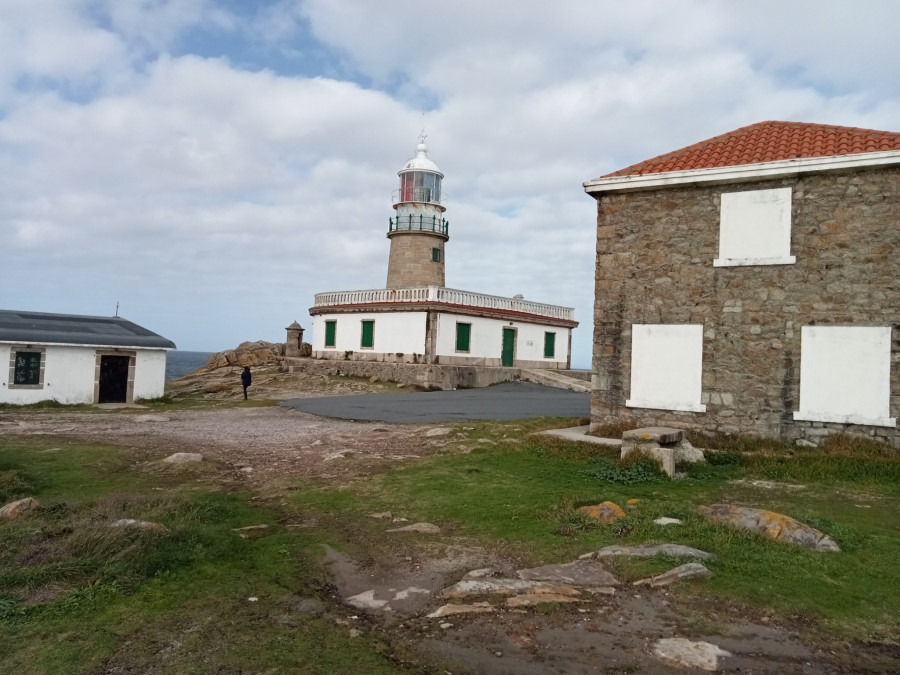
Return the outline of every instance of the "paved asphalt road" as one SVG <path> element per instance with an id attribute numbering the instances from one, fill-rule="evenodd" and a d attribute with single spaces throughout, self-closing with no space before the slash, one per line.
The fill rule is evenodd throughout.
<path id="1" fill-rule="evenodd" d="M 588 417 L 590 413 L 590 394 L 547 387 L 530 383 L 514 382 L 484 388 L 447 391 L 352 395 L 284 400 L 281 404 L 305 412 L 333 418 L 394 423 L 430 423 L 473 420 L 499 420 L 522 419 L 542 416 L 559 417 Z"/>

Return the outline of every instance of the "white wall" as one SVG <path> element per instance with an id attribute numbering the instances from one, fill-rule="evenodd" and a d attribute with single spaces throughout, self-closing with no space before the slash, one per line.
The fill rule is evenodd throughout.
<path id="1" fill-rule="evenodd" d="M 93 403 L 96 359 L 97 350 L 102 348 L 55 345 L 34 345 L 46 348 L 45 361 L 44 386 L 39 389 L 8 389 L 9 372 L 10 344 L 1 344 L 0 349 L 0 403 L 27 404 L 48 400 L 55 400 L 63 404 Z M 166 354 L 165 350 L 152 350 L 136 349 L 134 398 L 154 398 L 163 394 L 164 388 Z"/>
<path id="2" fill-rule="evenodd" d="M 794 413 L 794 420 L 848 423 L 895 427 L 896 419 L 890 417 L 890 373 L 891 327 L 805 326 L 801 329 L 800 410 Z"/>
<path id="3" fill-rule="evenodd" d="M 167 352 L 163 350 L 136 350 L 134 386 L 133 396 L 134 400 L 155 398 L 163 395 L 165 386 L 165 373 Z"/>
<path id="4" fill-rule="evenodd" d="M 559 327 L 454 314 L 440 313 L 438 320 L 438 330 L 436 351 L 438 356 L 467 356 L 473 358 L 483 358 L 500 359 L 502 351 L 502 331 L 504 327 L 517 329 L 515 357 L 517 361 L 537 361 L 560 364 L 565 367 L 567 356 L 570 329 Z M 471 323 L 470 351 L 466 352 L 456 352 L 456 322 Z M 544 332 L 556 332 L 555 353 L 554 358 L 544 358 Z"/>
<path id="5" fill-rule="evenodd" d="M 631 379 L 630 396 L 625 405 L 629 407 L 700 412 L 705 412 L 706 406 L 701 404 L 702 380 L 703 326 L 698 324 L 670 325 L 633 324 L 632 330 Z"/>
<path id="6" fill-rule="evenodd" d="M 425 354 L 425 338 L 427 314 L 423 312 L 375 312 L 373 313 L 340 313 L 316 315 L 313 321 L 313 331 L 312 346 L 313 351 L 394 353 L 413 354 Z M 361 349 L 362 330 L 361 325 L 362 320 L 374 320 L 374 347 L 370 349 Z M 325 348 L 325 321 L 336 320 L 335 347 Z"/>

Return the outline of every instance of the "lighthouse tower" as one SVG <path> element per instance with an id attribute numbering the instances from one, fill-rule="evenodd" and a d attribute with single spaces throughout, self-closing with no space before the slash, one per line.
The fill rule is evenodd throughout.
<path id="1" fill-rule="evenodd" d="M 387 235 L 391 242 L 387 279 L 387 288 L 395 289 L 445 285 L 444 247 L 449 238 L 447 221 L 443 217 L 446 208 L 441 205 L 441 187 L 443 174 L 435 163 L 430 159 L 422 136 L 414 158 L 408 161 L 398 173 L 401 187 L 394 194 L 395 217 L 389 219 L 389 231 Z"/>

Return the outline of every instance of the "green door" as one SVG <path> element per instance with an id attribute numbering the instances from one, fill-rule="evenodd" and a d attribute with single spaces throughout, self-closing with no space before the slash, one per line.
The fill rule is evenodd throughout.
<path id="1" fill-rule="evenodd" d="M 503 339 L 501 359 L 502 366 L 507 367 L 512 367 L 514 363 L 515 342 L 516 334 L 515 329 L 509 328 L 503 328 Z"/>

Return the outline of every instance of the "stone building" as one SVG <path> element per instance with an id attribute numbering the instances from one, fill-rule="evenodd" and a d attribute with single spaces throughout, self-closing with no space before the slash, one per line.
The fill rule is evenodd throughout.
<path id="1" fill-rule="evenodd" d="M 428 156 L 426 144 L 419 143 L 415 157 L 399 170 L 400 186 L 394 194 L 395 216 L 389 219 L 390 250 L 386 288 L 318 293 L 310 313 L 313 317 L 312 357 L 321 359 L 463 366 L 486 366 L 568 370 L 571 356 L 571 330 L 577 326 L 572 308 L 528 301 L 520 296 L 510 298 L 445 288 L 445 248 L 450 236 L 442 198 L 443 173 Z"/>
<path id="2" fill-rule="evenodd" d="M 50 400 L 68 404 L 85 403 L 132 403 L 136 400 L 163 396 L 167 350 L 175 349 L 174 342 L 120 317 L 103 317 L 4 310 L 0 310 L 0 362 L 9 363 L 0 384 L 0 403 L 27 404 Z"/>
<path id="3" fill-rule="evenodd" d="M 641 426 L 668 425 L 707 431 L 818 441 L 834 432 L 873 436 L 900 447 L 896 418 L 900 415 L 900 133 L 811 124 L 763 121 L 585 182 L 585 191 L 597 200 L 597 254 L 593 348 L 592 426 L 625 421 Z"/>

